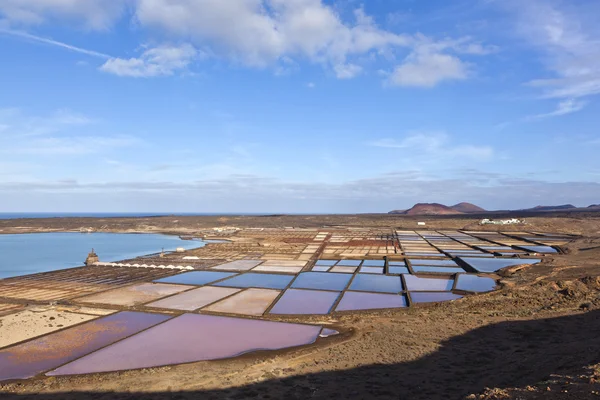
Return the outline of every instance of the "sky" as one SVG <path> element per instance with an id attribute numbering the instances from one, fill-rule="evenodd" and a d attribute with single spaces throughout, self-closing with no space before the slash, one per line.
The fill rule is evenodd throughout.
<path id="1" fill-rule="evenodd" d="M 371 0 L 367 1 L 277 0 L 0 0 L 0 212 L 166 212 L 365 213 L 407 208 L 418 202 L 471 202 L 488 209 L 514 209 L 570 203 L 580 207 L 600 203 L 600 62 L 600 2 L 593 0 L 567 1 L 553 0 Z"/>

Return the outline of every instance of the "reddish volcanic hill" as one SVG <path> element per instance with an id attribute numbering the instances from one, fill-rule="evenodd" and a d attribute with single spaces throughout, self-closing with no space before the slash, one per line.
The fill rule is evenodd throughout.
<path id="1" fill-rule="evenodd" d="M 418 203 L 408 210 L 403 213 L 409 215 L 442 215 L 461 214 L 462 212 L 456 210 L 444 205 L 437 203 Z"/>
<path id="2" fill-rule="evenodd" d="M 458 211 L 462 213 L 482 213 L 486 212 L 486 210 L 480 207 L 470 203 L 464 202 L 457 204 L 450 207 L 452 209 L 456 211 Z"/>

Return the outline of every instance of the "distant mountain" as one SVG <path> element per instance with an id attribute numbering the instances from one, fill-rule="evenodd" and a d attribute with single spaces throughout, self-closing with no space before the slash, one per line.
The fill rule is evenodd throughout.
<path id="1" fill-rule="evenodd" d="M 569 204 L 565 204 L 567 205 L 551 206 L 537 206 L 529 209 L 523 210 L 526 211 L 543 212 L 550 211 L 562 211 L 567 210 L 574 209 L 578 208 L 573 205 Z"/>
<path id="2" fill-rule="evenodd" d="M 487 211 L 486 210 L 480 207 L 470 203 L 465 202 L 461 202 L 461 203 L 451 206 L 450 208 L 456 211 L 463 213 L 484 213 Z"/>
<path id="3" fill-rule="evenodd" d="M 417 215 L 443 215 L 460 214 L 462 213 L 449 207 L 438 203 L 418 203 L 411 208 L 407 210 L 398 210 L 390 212 L 390 214 Z"/>
<path id="4" fill-rule="evenodd" d="M 390 214 L 405 214 L 407 210 L 405 209 L 401 210 L 393 210 L 387 213 Z"/>
<path id="5" fill-rule="evenodd" d="M 496 215 L 510 213 L 525 214 L 529 214 L 549 212 L 581 212 L 585 211 L 596 212 L 600 211 L 600 204 L 593 204 L 587 207 L 583 207 L 579 208 L 571 204 L 560 205 L 556 206 L 537 206 L 532 208 L 515 210 L 501 210 L 489 211 L 470 203 L 462 202 L 450 207 L 437 203 L 418 203 L 408 210 L 398 210 L 390 211 L 389 214 L 407 215 L 411 216 L 426 215 L 450 215 L 473 214 L 491 214 Z"/>

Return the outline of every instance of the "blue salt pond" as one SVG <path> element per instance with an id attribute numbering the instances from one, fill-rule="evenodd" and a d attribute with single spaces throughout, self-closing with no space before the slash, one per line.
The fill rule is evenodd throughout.
<path id="1" fill-rule="evenodd" d="M 268 274 L 254 273 L 245 273 L 217 283 L 213 286 L 220 286 L 242 288 L 254 288 L 277 289 L 285 289 L 295 276 L 289 275 Z"/>
<path id="2" fill-rule="evenodd" d="M 530 246 L 518 246 L 530 252 L 541 253 L 557 253 L 557 250 L 549 246 L 536 246 L 534 245 Z"/>
<path id="3" fill-rule="evenodd" d="M 337 263 L 338 266 L 358 266 L 361 264 L 362 260 L 342 260 Z"/>
<path id="4" fill-rule="evenodd" d="M 448 259 L 444 260 L 440 260 L 416 259 L 409 259 L 410 262 L 412 266 L 444 266 L 455 267 L 458 265 L 453 261 Z"/>
<path id="5" fill-rule="evenodd" d="M 479 272 L 488 273 L 495 272 L 506 267 L 517 265 L 530 264 L 535 264 L 541 262 L 541 259 L 520 259 L 508 258 L 504 259 L 500 258 L 489 258 L 467 257 L 460 257 L 460 259 L 466 263 Z"/>
<path id="6" fill-rule="evenodd" d="M 358 274 L 353 280 L 349 290 L 359 291 L 391 293 L 400 293 L 403 289 L 401 280 L 399 276 L 372 275 L 370 274 Z"/>
<path id="7" fill-rule="evenodd" d="M 353 275 L 345 274 L 338 274 L 315 272 L 306 272 L 299 275 L 290 287 L 298 289 L 309 289 L 324 290 L 343 291 L 351 279 Z"/>
<path id="8" fill-rule="evenodd" d="M 459 267 L 449 267 L 427 266 L 413 266 L 413 271 L 418 274 L 419 273 L 431 273 L 452 274 L 465 272 L 465 270 Z"/>
<path id="9" fill-rule="evenodd" d="M 388 273 L 391 274 L 408 274 L 410 273 L 407 267 L 393 266 L 389 266 L 388 269 Z"/>
<path id="10" fill-rule="evenodd" d="M 455 289 L 458 290 L 473 292 L 487 292 L 492 291 L 496 287 L 496 283 L 494 279 L 487 277 L 481 277 L 476 275 L 466 274 L 458 274 Z"/>

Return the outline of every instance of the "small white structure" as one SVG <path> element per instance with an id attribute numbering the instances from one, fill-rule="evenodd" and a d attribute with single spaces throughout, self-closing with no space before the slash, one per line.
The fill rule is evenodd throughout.
<path id="1" fill-rule="evenodd" d="M 176 250 L 177 253 L 181 253 L 185 252 L 185 248 L 182 247 L 178 247 Z"/>
<path id="2" fill-rule="evenodd" d="M 417 222 L 417 225 L 420 226 L 424 226 L 427 224 L 424 222 Z"/>
<path id="3" fill-rule="evenodd" d="M 480 221 L 480 225 L 508 225 L 519 224 L 523 224 L 526 222 L 523 220 L 517 219 L 515 218 L 511 218 L 513 219 L 501 220 L 483 219 Z"/>

